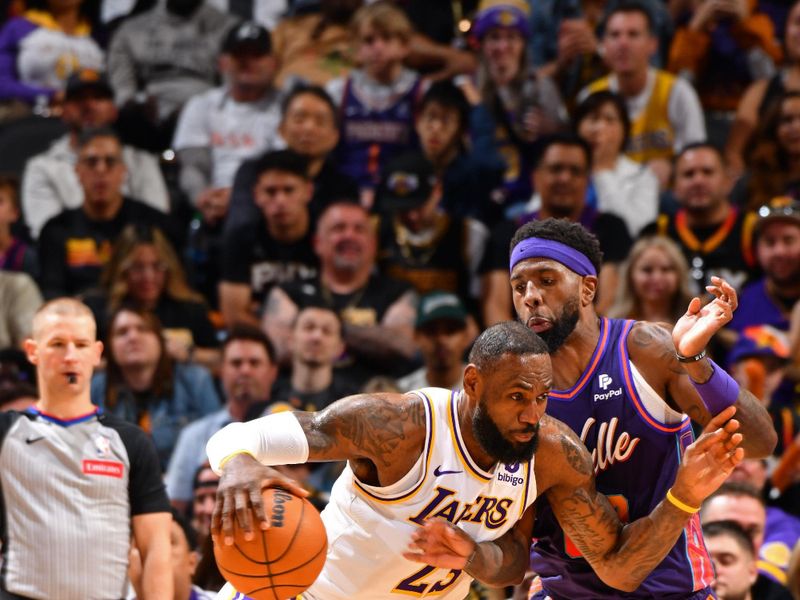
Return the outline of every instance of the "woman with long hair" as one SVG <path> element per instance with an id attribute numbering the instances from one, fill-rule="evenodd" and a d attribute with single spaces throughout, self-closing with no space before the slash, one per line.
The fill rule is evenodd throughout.
<path id="1" fill-rule="evenodd" d="M 173 248 L 163 233 L 156 228 L 140 225 L 128 225 L 121 233 L 114 245 L 111 256 L 101 277 L 99 290 L 87 294 L 85 301 L 92 309 L 100 326 L 100 338 L 105 332 L 102 327 L 107 321 L 106 316 L 123 304 L 129 304 L 155 312 L 164 327 L 168 354 L 178 361 L 192 360 L 215 370 L 220 360 L 216 331 L 208 316 L 209 312 L 201 296 L 189 287 L 184 271 Z"/>
<path id="2" fill-rule="evenodd" d="M 738 106 L 735 119 L 730 130 L 725 150 L 725 156 L 732 174 L 739 176 L 745 169 L 745 155 L 749 139 L 758 126 L 760 118 L 784 93 L 791 91 L 800 91 L 800 1 L 795 1 L 792 5 L 786 20 L 784 39 L 784 64 L 773 77 L 756 81 L 749 86 L 743 95 Z"/>
<path id="3" fill-rule="evenodd" d="M 91 391 L 92 401 L 110 413 L 138 425 L 153 437 L 163 470 L 166 466 L 180 431 L 186 424 L 219 409 L 221 404 L 212 379 L 207 370 L 197 365 L 177 363 L 167 353 L 164 335 L 160 322 L 154 314 L 140 307 L 122 304 L 111 313 L 106 341 L 106 371 L 96 373 L 92 380 Z"/>
<path id="4" fill-rule="evenodd" d="M 620 287 L 615 305 L 608 311 L 610 317 L 669 323 L 673 324 L 684 314 L 692 296 L 689 285 L 690 281 L 688 264 L 680 249 L 671 239 L 661 236 L 650 236 L 639 239 L 632 248 L 620 277 Z"/>
<path id="5" fill-rule="evenodd" d="M 780 96 L 767 112 L 748 145 L 745 160 L 748 170 L 738 188 L 747 191 L 743 198 L 735 193 L 732 199 L 749 210 L 756 210 L 778 196 L 800 197 L 800 91 L 791 91 Z"/>

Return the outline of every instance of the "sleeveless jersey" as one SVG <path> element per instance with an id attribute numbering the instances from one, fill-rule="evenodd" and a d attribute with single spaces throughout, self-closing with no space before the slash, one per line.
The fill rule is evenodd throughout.
<path id="1" fill-rule="evenodd" d="M 416 134 L 414 128 L 415 106 L 421 91 L 421 78 L 417 77 L 415 82 L 405 92 L 396 94 L 393 102 L 386 108 L 380 110 L 369 107 L 359 97 L 353 85 L 353 74 L 346 81 L 341 106 L 341 139 L 338 151 L 338 163 L 341 167 L 341 172 L 356 181 L 360 188 L 372 188 L 376 186 L 383 166 L 393 157 L 407 150 L 412 150 L 416 144 Z"/>
<path id="2" fill-rule="evenodd" d="M 675 80 L 675 76 L 663 70 L 655 70 L 655 81 L 649 98 L 644 109 L 636 117 L 631 119 L 629 142 L 625 154 L 634 161 L 642 163 L 659 158 L 672 159 L 674 152 L 674 131 L 669 119 L 668 109 L 669 99 Z M 589 93 L 611 89 L 611 83 L 610 76 L 606 76 L 594 82 L 588 86 Z"/>
<path id="3" fill-rule="evenodd" d="M 694 440 L 689 417 L 671 409 L 648 384 L 629 359 L 626 341 L 634 322 L 603 318 L 601 322 L 600 339 L 587 368 L 574 386 L 567 390 L 551 390 L 548 402 L 548 414 L 568 424 L 581 438 L 593 457 L 597 488 L 608 497 L 624 523 L 647 515 L 665 496 L 674 481 L 684 448 Z M 685 599 L 693 593 L 709 586 L 713 577 L 713 569 L 702 539 L 699 517 L 694 516 L 673 548 L 635 592 L 625 593 L 605 585 L 562 531 L 545 499 L 538 506 L 534 538 L 538 538 L 532 550 L 531 568 L 541 577 L 544 590 L 555 600 L 574 600 L 636 598 Z"/>
<path id="4" fill-rule="evenodd" d="M 526 463 L 497 464 L 490 473 L 480 468 L 467 452 L 457 419 L 457 409 L 462 393 L 438 388 L 415 390 L 425 405 L 427 437 L 423 452 L 414 466 L 400 481 L 385 487 L 370 486 L 359 481 L 348 465 L 333 486 L 330 502 L 321 514 L 329 537 L 325 567 L 315 583 L 299 597 L 303 600 L 375 600 L 435 596 L 439 599 L 460 600 L 467 596 L 472 578 L 461 570 L 440 569 L 407 560 L 402 555 L 409 544 L 412 532 L 428 518 L 443 518 L 455 524 L 478 542 L 496 539 L 512 528 L 537 496 L 533 459 Z M 217 597 L 226 600 L 237 597 L 229 585 Z"/>

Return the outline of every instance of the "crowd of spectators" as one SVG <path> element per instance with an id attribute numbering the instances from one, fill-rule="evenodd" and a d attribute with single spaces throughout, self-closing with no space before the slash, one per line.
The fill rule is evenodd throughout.
<path id="1" fill-rule="evenodd" d="M 91 402 L 143 429 L 153 441 L 175 510 L 176 592 L 219 586 L 208 544 L 209 503 L 217 478 L 204 463 L 204 443 L 219 427 L 279 410 L 316 410 L 359 390 L 460 387 L 465 353 L 482 328 L 514 317 L 508 273 L 508 244 L 518 226 L 535 219 L 570 219 L 597 235 L 603 254 L 596 305 L 601 316 L 674 323 L 714 276 L 724 277 L 739 292 L 739 308 L 709 351 L 769 408 L 780 440 L 773 458 L 737 471 L 739 480 L 709 500 L 708 517 L 727 495 L 752 500 L 763 522 L 760 537 L 723 510 L 705 525 L 712 555 L 738 561 L 720 577 L 720 598 L 741 597 L 725 589 L 756 586 L 750 598 L 785 598 L 799 581 L 800 486 L 800 1 L 758 0 L 275 0 L 19 0 L 4 2 L 0 38 L 0 399 L 4 408 L 24 406 L 36 397 L 35 380 L 20 353 L 35 311 L 45 300 L 72 295 L 90 306 L 106 349 L 91 386 Z M 291 469 L 322 507 L 337 466 Z M 795 532 L 777 547 L 762 533 L 777 530 Z"/>

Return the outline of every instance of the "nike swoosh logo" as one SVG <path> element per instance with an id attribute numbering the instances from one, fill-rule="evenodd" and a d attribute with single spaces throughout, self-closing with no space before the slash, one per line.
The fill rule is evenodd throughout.
<path id="1" fill-rule="evenodd" d="M 26 443 L 28 444 L 32 444 L 41 440 L 44 439 L 44 436 L 40 436 L 38 437 L 30 437 L 26 438 Z"/>
<path id="2" fill-rule="evenodd" d="M 450 474 L 458 474 L 464 472 L 460 470 L 443 470 L 442 471 L 441 466 L 442 465 L 438 466 L 434 469 L 434 475 L 437 477 Z"/>

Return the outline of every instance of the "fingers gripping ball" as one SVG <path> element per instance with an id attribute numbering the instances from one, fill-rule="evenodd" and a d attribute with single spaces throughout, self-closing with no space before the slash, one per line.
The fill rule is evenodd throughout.
<path id="1" fill-rule="evenodd" d="M 325 561 L 327 545 L 327 536 L 320 515 L 310 502 L 277 488 L 268 488 L 262 491 L 265 513 L 270 524 L 268 529 L 262 530 L 256 526 L 252 540 L 246 540 L 242 529 L 234 524 L 234 544 L 226 545 L 221 541 L 214 545 L 214 555 L 221 573 L 238 591 L 255 600 L 285 600 L 303 592 L 313 583 L 321 571 Z"/>

